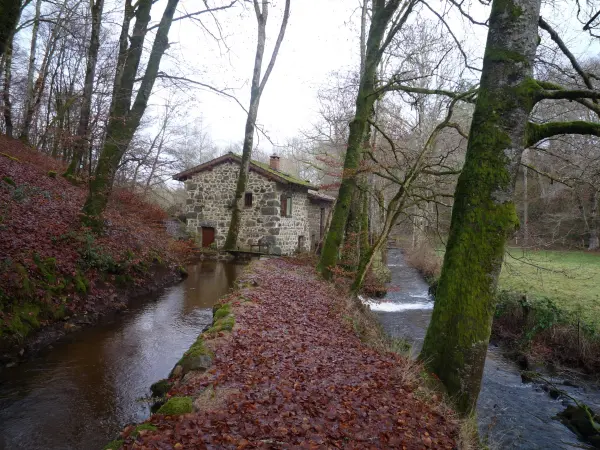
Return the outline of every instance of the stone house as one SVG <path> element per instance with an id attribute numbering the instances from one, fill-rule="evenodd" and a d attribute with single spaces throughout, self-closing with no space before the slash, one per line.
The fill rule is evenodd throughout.
<path id="1" fill-rule="evenodd" d="M 291 255 L 296 251 L 306 251 L 313 250 L 323 238 L 334 198 L 318 192 L 318 188 L 305 181 L 283 172 L 279 168 L 280 157 L 272 155 L 269 164 L 251 160 L 248 181 L 238 239 L 239 249 L 249 249 L 251 245 L 260 243 L 269 245 L 271 254 Z M 241 159 L 241 157 L 232 152 L 174 175 L 174 179 L 185 183 L 187 198 L 185 207 L 188 230 L 197 234 L 204 248 L 214 244 L 218 248 L 222 248 L 228 231 Z"/>

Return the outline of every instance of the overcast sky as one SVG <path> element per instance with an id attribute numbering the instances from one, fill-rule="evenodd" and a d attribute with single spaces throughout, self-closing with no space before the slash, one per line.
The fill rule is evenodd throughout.
<path id="1" fill-rule="evenodd" d="M 260 105 L 258 121 L 276 144 L 284 144 L 286 139 L 298 135 L 301 129 L 307 129 L 317 118 L 318 107 L 317 94 L 319 88 L 326 85 L 333 71 L 345 72 L 356 69 L 359 59 L 358 48 L 360 11 L 358 0 L 292 0 L 291 13 L 286 35 L 274 70 L 265 89 Z M 253 10 L 250 3 L 245 7 L 239 6 L 215 15 L 222 29 L 225 43 L 218 43 L 198 24 L 188 20 L 174 23 L 169 40 L 175 44 L 168 51 L 161 68 L 169 73 L 181 75 L 210 84 L 220 89 L 227 88 L 247 107 L 249 100 L 249 85 L 254 59 L 257 26 Z M 245 114 L 235 102 L 204 90 L 191 89 L 181 95 L 193 98 L 189 108 L 189 117 L 202 116 L 204 125 L 215 143 L 221 147 L 242 141 L 245 119 Z M 544 8 L 543 15 L 560 30 L 564 30 L 563 36 L 576 54 L 598 55 L 598 45 L 592 46 L 581 34 L 567 33 L 564 17 L 573 17 L 575 4 L 565 0 Z M 459 38 L 463 40 L 470 56 L 482 56 L 487 28 L 473 27 L 455 13 L 449 20 Z M 267 31 L 268 42 L 263 71 L 267 64 L 280 24 L 284 0 L 272 0 Z M 488 13 L 486 8 L 474 0 L 472 13 L 480 20 L 484 22 Z M 181 12 L 192 12 L 199 2 L 195 0 L 181 1 Z M 204 25 L 213 33 L 217 30 L 213 21 L 202 15 Z M 157 20 L 162 12 L 162 1 L 153 7 L 153 19 Z M 160 97 L 166 94 L 158 88 L 155 92 L 155 103 L 160 103 Z M 261 148 L 268 149 L 272 146 L 261 137 Z M 581 29 L 575 22 L 571 29 Z"/>

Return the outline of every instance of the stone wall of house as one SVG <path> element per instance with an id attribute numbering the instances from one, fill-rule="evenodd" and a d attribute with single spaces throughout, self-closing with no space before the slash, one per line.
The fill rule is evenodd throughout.
<path id="1" fill-rule="evenodd" d="M 308 211 L 309 221 L 309 227 L 311 239 L 311 250 L 314 250 L 316 246 L 321 240 L 320 230 L 321 224 L 321 208 L 324 208 L 323 218 L 324 224 L 324 228 L 323 232 L 325 232 L 326 222 L 328 218 L 329 211 L 331 207 L 331 203 L 324 201 L 309 199 L 309 207 Z"/>
<path id="2" fill-rule="evenodd" d="M 306 251 L 310 250 L 311 245 L 310 240 L 308 213 L 309 202 L 306 189 L 295 188 L 289 185 L 280 185 L 278 192 L 278 201 L 282 194 L 292 198 L 292 213 L 291 217 L 280 217 L 281 221 L 277 237 L 278 246 L 280 246 L 283 254 L 292 254 L 297 250 Z"/>
<path id="3" fill-rule="evenodd" d="M 306 189 L 278 183 L 250 170 L 247 192 L 253 192 L 252 207 L 243 209 L 238 243 L 243 249 L 260 241 L 270 244 L 272 253 L 291 254 L 298 248 L 299 236 L 303 236 L 305 251 L 311 248 L 308 216 L 309 204 Z M 185 184 L 187 192 L 186 209 L 188 230 L 197 233 L 200 241 L 203 227 L 215 228 L 215 241 L 217 248 L 223 248 L 231 217 L 231 206 L 233 202 L 239 169 L 237 163 L 223 163 L 212 168 L 193 175 Z M 280 198 L 283 193 L 292 195 L 292 217 L 280 217 Z"/>

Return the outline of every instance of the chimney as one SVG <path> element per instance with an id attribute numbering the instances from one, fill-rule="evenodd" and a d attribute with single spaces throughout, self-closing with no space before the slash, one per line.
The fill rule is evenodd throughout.
<path id="1" fill-rule="evenodd" d="M 278 155 L 274 154 L 270 156 L 270 164 L 269 164 L 271 169 L 278 171 L 280 170 L 280 158 Z"/>

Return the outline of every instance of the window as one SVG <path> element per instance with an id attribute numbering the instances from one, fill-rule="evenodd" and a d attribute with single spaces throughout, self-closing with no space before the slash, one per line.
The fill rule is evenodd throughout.
<path id="1" fill-rule="evenodd" d="M 281 217 L 292 217 L 292 199 L 291 195 L 286 194 L 282 194 L 280 198 L 281 208 L 280 213 Z"/>
<path id="2" fill-rule="evenodd" d="M 252 203 L 253 195 L 251 192 L 247 192 L 246 194 L 245 192 L 244 205 L 246 208 L 252 207 Z"/>

